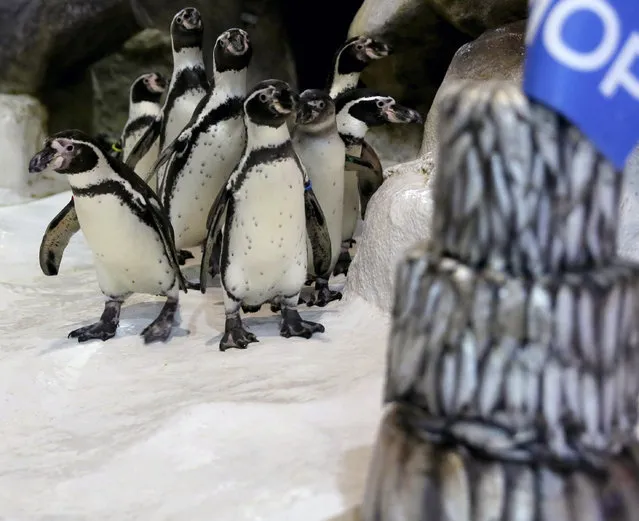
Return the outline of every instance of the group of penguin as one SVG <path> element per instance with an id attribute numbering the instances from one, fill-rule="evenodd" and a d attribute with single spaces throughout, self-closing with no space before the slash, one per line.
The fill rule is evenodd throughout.
<path id="1" fill-rule="evenodd" d="M 253 52 L 248 34 L 243 29 L 228 29 L 216 39 L 213 54 L 213 79 L 207 79 L 203 58 L 203 21 L 196 8 L 181 9 L 170 23 L 174 68 L 169 84 L 159 73 L 146 73 L 131 85 L 129 117 L 118 143 L 109 144 L 75 129 L 51 135 L 29 164 L 31 174 L 49 169 L 68 176 L 73 198 L 47 227 L 40 248 L 40 267 L 46 275 L 57 275 L 64 250 L 75 233 L 81 229 L 93 254 L 98 283 L 107 301 L 99 322 L 70 332 L 69 336 L 81 342 L 115 337 L 123 301 L 134 292 L 167 297 L 159 316 L 142 333 L 145 343 L 167 340 L 171 333 L 181 290 L 198 289 L 205 293 L 208 277 L 220 275 L 226 319 L 219 349 L 242 348 L 258 340 L 243 324 L 239 312 L 255 312 L 268 302 L 274 312 L 281 312 L 280 335 L 309 338 L 324 329 L 323 325 L 302 319 L 298 311 L 302 287 L 315 281 L 315 291 L 307 304 L 323 306 L 342 295 L 328 288 L 330 274 L 347 271 L 352 236 L 370 195 L 382 184 L 381 167 L 374 150 L 363 140 L 369 128 L 387 123 L 422 123 L 420 115 L 389 97 L 357 86 L 360 74 L 369 63 L 391 54 L 389 45 L 365 36 L 349 39 L 336 53 L 327 90 L 311 89 L 298 94 L 286 82 L 272 79 L 247 87 L 247 72 Z M 186 280 L 179 267 L 194 255 L 185 249 L 202 246 L 199 283 Z"/>

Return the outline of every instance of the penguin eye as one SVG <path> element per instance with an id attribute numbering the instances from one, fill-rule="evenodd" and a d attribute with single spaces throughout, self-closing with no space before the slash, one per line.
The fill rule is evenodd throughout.
<path id="1" fill-rule="evenodd" d="M 358 43 L 356 46 L 356 49 L 360 51 L 364 49 L 364 45 L 362 43 Z"/>
<path id="2" fill-rule="evenodd" d="M 259 100 L 262 102 L 266 102 L 267 100 L 268 99 L 266 94 L 265 93 L 261 93 L 259 96 Z"/>
<path id="3" fill-rule="evenodd" d="M 71 144 L 67 144 L 65 148 L 67 152 L 73 152 L 74 148 L 75 147 Z"/>
<path id="4" fill-rule="evenodd" d="M 319 101 L 318 106 L 318 107 L 321 111 L 325 106 L 325 102 L 323 101 Z"/>
<path id="5" fill-rule="evenodd" d="M 382 108 L 384 107 L 385 103 L 384 101 L 380 100 L 379 99 L 376 103 L 377 107 Z"/>
<path id="6" fill-rule="evenodd" d="M 176 23 L 180 25 L 182 25 L 183 21 L 182 17 L 177 17 L 176 19 Z"/>

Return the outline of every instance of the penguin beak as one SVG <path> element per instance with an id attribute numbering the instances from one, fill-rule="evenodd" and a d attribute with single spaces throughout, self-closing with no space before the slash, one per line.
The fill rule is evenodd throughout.
<path id="1" fill-rule="evenodd" d="M 152 91 L 159 94 L 163 93 L 165 90 L 167 85 L 164 77 L 156 73 L 150 78 L 149 82 L 149 86 Z"/>
<path id="2" fill-rule="evenodd" d="M 248 35 L 243 31 L 238 30 L 232 32 L 229 36 L 227 41 L 226 50 L 231 54 L 239 56 L 245 53 L 248 49 Z"/>
<path id="3" fill-rule="evenodd" d="M 56 155 L 56 150 L 48 146 L 42 150 L 34 155 L 31 159 L 29 165 L 29 173 L 33 174 L 35 173 L 39 173 L 45 170 L 54 159 Z"/>
<path id="4" fill-rule="evenodd" d="M 384 108 L 382 111 L 388 122 L 393 123 L 416 123 L 423 124 L 423 119 L 417 111 L 397 104 L 391 104 Z"/>
<path id="5" fill-rule="evenodd" d="M 377 60 L 388 56 L 392 53 L 393 49 L 388 43 L 378 40 L 372 40 L 370 44 L 366 47 L 365 52 L 368 58 L 372 60 Z"/>
<path id="6" fill-rule="evenodd" d="M 62 143 L 55 139 L 51 141 L 47 141 L 45 148 L 32 157 L 29 164 L 29 173 L 38 173 L 43 171 L 50 166 L 57 171 L 67 168 L 73 159 L 74 153 L 72 146 L 70 152 L 66 147 L 67 143 Z"/>
<path id="7" fill-rule="evenodd" d="M 299 95 L 290 89 L 284 87 L 276 96 L 273 100 L 273 104 L 272 105 L 274 109 L 278 114 L 287 115 L 296 110 L 299 105 L 300 101 Z"/>
<path id="8" fill-rule="evenodd" d="M 310 105 L 306 103 L 301 102 L 298 108 L 296 115 L 296 123 L 300 125 L 304 125 L 308 123 L 313 120 L 314 113 Z"/>
<path id="9" fill-rule="evenodd" d="M 183 10 L 182 19 L 182 26 L 187 30 L 202 29 L 202 19 L 200 14 L 198 10 L 194 8 L 187 8 Z"/>

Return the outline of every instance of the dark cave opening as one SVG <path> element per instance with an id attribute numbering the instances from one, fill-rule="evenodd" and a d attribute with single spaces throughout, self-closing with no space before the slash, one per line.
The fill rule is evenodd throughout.
<path id="1" fill-rule="evenodd" d="M 319 4 L 297 0 L 281 0 L 281 8 L 282 16 L 289 38 L 297 68 L 298 86 L 300 91 L 310 88 L 324 88 L 330 71 L 333 56 L 342 43 L 346 40 L 349 27 L 363 0 L 325 0 Z"/>

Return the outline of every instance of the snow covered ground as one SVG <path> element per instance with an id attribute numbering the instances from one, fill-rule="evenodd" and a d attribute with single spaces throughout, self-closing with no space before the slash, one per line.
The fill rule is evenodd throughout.
<path id="1" fill-rule="evenodd" d="M 224 322 L 220 288 L 210 288 L 205 296 L 195 291 L 181 297 L 181 323 L 169 343 L 144 346 L 139 333 L 160 312 L 161 300 L 139 294 L 126 303 L 117 337 L 107 342 L 80 344 L 65 337 L 70 330 L 98 319 L 103 307 L 89 251 L 80 232 L 67 248 L 58 277 L 45 277 L 38 268 L 37 253 L 44 228 L 71 196 L 65 193 L 26 204 L 0 208 L 0 519 L 15 521 L 37 520 L 316 521 L 350 521 L 361 498 L 371 447 L 381 415 L 381 392 L 388 325 L 387 316 L 357 299 L 330 305 L 321 311 L 304 307 L 302 314 L 326 325 L 326 333 L 308 340 L 280 338 L 277 317 L 266 311 L 245 321 L 261 341 L 245 350 L 218 351 L 218 343 Z M 187 272 L 194 278 L 195 266 Z"/>

